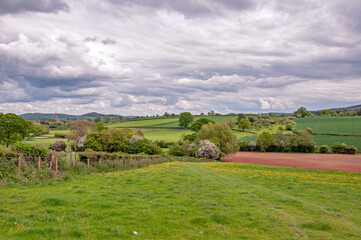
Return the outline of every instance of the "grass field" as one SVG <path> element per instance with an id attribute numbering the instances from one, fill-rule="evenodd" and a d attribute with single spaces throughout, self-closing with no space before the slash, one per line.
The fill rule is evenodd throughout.
<path id="1" fill-rule="evenodd" d="M 206 118 L 214 121 L 218 123 L 225 123 L 228 119 L 232 119 L 236 120 L 237 118 L 237 116 L 197 116 L 193 119 L 196 120 L 200 118 Z M 155 127 L 174 128 L 179 128 L 179 121 L 174 122 L 168 123 L 163 124 L 155 125 Z"/>
<path id="2" fill-rule="evenodd" d="M 303 130 L 307 128 L 311 128 L 314 132 L 325 133 L 340 133 L 357 134 L 361 134 L 361 116 L 353 116 L 351 117 L 321 117 L 305 118 L 301 118 L 296 120 L 296 128 L 299 130 Z"/>
<path id="3" fill-rule="evenodd" d="M 141 169 L 79 177 L 69 182 L 27 187 L 0 186 L 1 203 L 0 208 L 0 239 L 253 239 L 331 239 L 354 240 L 361 238 L 361 174 L 272 167 L 232 163 L 182 163 L 176 162 L 156 165 Z"/>
<path id="4" fill-rule="evenodd" d="M 158 125 L 163 124 L 171 123 L 174 122 L 178 122 L 178 118 L 169 118 L 165 119 L 151 119 L 147 120 L 131 121 L 122 122 L 114 124 L 107 125 L 107 127 L 127 127 L 131 128 L 136 127 L 149 127 Z"/>
<path id="5" fill-rule="evenodd" d="M 176 142 L 182 138 L 180 137 L 184 134 L 188 134 L 193 132 L 190 130 L 184 129 L 186 130 L 178 129 L 173 129 L 175 130 L 169 129 L 163 129 L 165 130 L 159 129 L 142 129 L 140 130 L 144 133 L 144 137 L 150 140 L 154 140 L 152 141 L 159 140 L 163 140 L 169 142 Z"/>
<path id="6" fill-rule="evenodd" d="M 320 135 L 316 135 L 314 136 L 313 137 L 315 142 L 318 146 L 323 145 L 327 145 L 330 147 L 335 143 L 344 143 L 348 145 L 353 145 L 359 150 L 361 150 L 361 137 L 351 136 L 340 136 Z"/>

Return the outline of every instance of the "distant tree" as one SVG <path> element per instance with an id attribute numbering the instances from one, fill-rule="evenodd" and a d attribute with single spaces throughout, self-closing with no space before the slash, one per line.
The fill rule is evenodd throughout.
<path id="1" fill-rule="evenodd" d="M 309 113 L 308 112 L 306 108 L 304 107 L 299 107 L 297 111 L 293 113 L 295 114 L 293 115 L 301 115 L 299 116 L 304 117 L 308 116 Z"/>
<path id="2" fill-rule="evenodd" d="M 257 139 L 257 145 L 262 146 L 263 151 L 266 152 L 269 146 L 274 145 L 275 143 L 275 141 L 273 137 L 270 133 L 266 132 L 264 132 L 260 134 Z"/>
<path id="3" fill-rule="evenodd" d="M 204 116 L 205 114 L 203 112 L 199 115 Z"/>
<path id="4" fill-rule="evenodd" d="M 242 119 L 246 118 L 246 115 L 242 113 L 238 114 L 238 119 L 237 117 L 236 124 L 237 124 L 237 126 L 241 119 Z"/>
<path id="5" fill-rule="evenodd" d="M 321 110 L 321 113 L 319 114 L 324 115 L 334 115 L 337 113 L 335 111 L 328 109 L 324 109 L 326 110 Z"/>
<path id="6" fill-rule="evenodd" d="M 238 128 L 243 130 L 241 131 L 244 131 L 246 129 L 252 128 L 251 127 L 251 123 L 247 118 L 244 118 L 240 119 L 240 120 L 238 124 Z"/>
<path id="7" fill-rule="evenodd" d="M 69 141 L 74 141 L 76 146 L 80 147 L 78 148 L 82 148 L 84 147 L 84 143 L 86 139 L 87 134 L 91 132 L 96 132 L 97 128 L 95 123 L 91 121 L 81 120 L 77 120 L 69 122 L 70 134 L 66 135 Z"/>
<path id="8" fill-rule="evenodd" d="M 101 122 L 101 118 L 99 117 L 98 117 L 94 119 L 95 124 L 96 123 Z"/>
<path id="9" fill-rule="evenodd" d="M 361 116 L 361 107 L 357 113 L 358 116 Z"/>
<path id="10" fill-rule="evenodd" d="M 191 126 L 190 129 L 195 132 L 197 132 L 201 129 L 202 125 L 210 123 L 215 123 L 214 121 L 206 118 L 201 118 L 197 119 Z"/>
<path id="11" fill-rule="evenodd" d="M 30 131 L 32 124 L 31 122 L 27 121 L 13 113 L 9 113 L 7 114 L 2 114 L 0 117 L 0 144 L 4 144 L 8 147 L 10 145 L 22 140 L 22 139 L 29 136 Z"/>
<path id="12" fill-rule="evenodd" d="M 168 118 L 168 117 L 172 116 L 167 112 L 166 111 L 163 115 L 163 116 Z"/>
<path id="13" fill-rule="evenodd" d="M 236 126 L 235 120 L 233 119 L 227 119 L 226 123 L 231 129 Z"/>
<path id="14" fill-rule="evenodd" d="M 180 114 L 179 121 L 179 126 L 181 126 L 183 128 L 187 128 L 189 124 L 193 122 L 194 118 L 194 116 L 189 112 L 184 112 Z"/>
<path id="15" fill-rule="evenodd" d="M 29 131 L 32 136 L 39 136 L 49 133 L 49 128 L 46 126 L 42 124 L 36 122 L 34 123 L 33 123 Z"/>

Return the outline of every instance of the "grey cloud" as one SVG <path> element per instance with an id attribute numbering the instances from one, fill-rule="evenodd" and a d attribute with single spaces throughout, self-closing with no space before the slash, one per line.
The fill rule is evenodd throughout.
<path id="1" fill-rule="evenodd" d="M 52 13 L 56 13 L 60 11 L 69 11 L 69 6 L 62 0 L 0 0 L 0 15 L 9 14 L 14 14 L 24 12 L 37 12 Z"/>
<path id="2" fill-rule="evenodd" d="M 116 41 L 110 38 L 105 38 L 107 39 L 102 40 L 102 44 L 107 45 L 111 45 L 116 44 Z"/>
<path id="3" fill-rule="evenodd" d="M 239 11 L 242 10 L 246 10 L 251 8 L 255 5 L 249 0 L 203 0 L 199 1 L 185 0 L 171 0 L 173 1 L 165 0 L 154 0 L 150 1 L 146 0 L 108 0 L 109 2 L 120 5 L 129 6 L 136 5 L 144 7 L 152 8 L 156 10 L 160 9 L 164 9 L 176 11 L 181 13 L 187 16 L 194 17 L 199 16 L 220 14 L 222 9 L 235 10 Z"/>

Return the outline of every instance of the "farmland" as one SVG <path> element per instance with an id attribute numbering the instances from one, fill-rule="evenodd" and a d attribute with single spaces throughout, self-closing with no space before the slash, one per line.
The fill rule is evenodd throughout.
<path id="1" fill-rule="evenodd" d="M 0 239 L 6 239 L 133 239 L 302 239 L 359 239 L 361 235 L 361 208 L 359 201 L 361 194 L 361 174 L 260 166 L 247 164 L 227 163 L 182 163 L 177 162 L 155 165 L 142 169 L 103 174 L 96 174 L 77 178 L 69 182 L 18 188 L 14 186 L 0 186 L 1 203 L 0 210 Z"/>
<path id="2" fill-rule="evenodd" d="M 318 146 L 323 145 L 327 145 L 331 147 L 334 143 L 344 143 L 348 145 L 354 145 L 356 148 L 361 150 L 361 137 L 351 136 L 342 136 L 322 135 L 316 135 L 314 136 L 313 137 L 315 142 Z"/>
<path id="3" fill-rule="evenodd" d="M 357 134 L 361 134 L 361 117 L 357 116 L 358 117 L 354 116 L 350 117 L 317 117 L 301 118 L 296 120 L 296 128 L 299 130 L 303 130 L 307 128 L 311 128 L 314 132 L 325 133 L 338 133 Z"/>

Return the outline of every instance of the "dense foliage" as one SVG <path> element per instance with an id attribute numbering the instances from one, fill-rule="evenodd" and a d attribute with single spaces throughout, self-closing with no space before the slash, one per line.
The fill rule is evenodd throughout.
<path id="1" fill-rule="evenodd" d="M 9 114 L 0 114 L 0 144 L 6 145 L 7 147 L 17 142 L 22 140 L 26 137 L 30 135 L 30 131 L 32 126 L 32 123 L 23 119 L 22 117 L 16 116 L 18 115 L 11 113 L 7 113 Z"/>
<path id="2" fill-rule="evenodd" d="M 194 117 L 190 112 L 184 112 L 180 114 L 179 119 L 179 126 L 181 126 L 183 128 L 187 128 L 189 124 L 193 123 Z"/>

